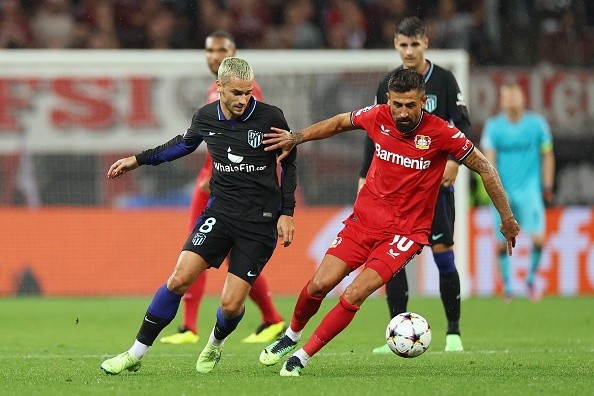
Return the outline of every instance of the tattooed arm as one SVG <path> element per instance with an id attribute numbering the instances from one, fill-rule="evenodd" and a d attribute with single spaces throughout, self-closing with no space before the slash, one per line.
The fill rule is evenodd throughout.
<path id="1" fill-rule="evenodd" d="M 511 255 L 512 249 L 515 245 L 515 238 L 519 232 L 519 226 L 513 215 L 500 179 L 497 172 L 493 166 L 479 150 L 475 147 L 473 151 L 463 160 L 464 165 L 479 174 L 483 182 L 485 188 L 495 207 L 499 213 L 502 222 L 499 229 L 506 239 L 508 248 L 508 254 Z"/>

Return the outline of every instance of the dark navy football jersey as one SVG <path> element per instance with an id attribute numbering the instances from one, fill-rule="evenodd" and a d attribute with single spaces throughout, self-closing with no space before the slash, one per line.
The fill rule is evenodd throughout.
<path id="1" fill-rule="evenodd" d="M 452 72 L 437 65 L 430 62 L 430 66 L 428 71 L 425 75 L 427 101 L 424 110 L 429 113 L 437 116 L 453 124 L 470 139 L 472 135 L 472 130 L 467 107 L 463 96 Z M 400 66 L 385 75 L 378 86 L 375 99 L 375 104 L 382 104 L 387 103 L 388 82 L 393 73 L 403 68 Z M 369 169 L 373 157 L 374 147 L 373 142 L 368 138 L 365 143 L 364 148 L 364 157 L 359 176 L 365 178 Z"/>
<path id="2" fill-rule="evenodd" d="M 289 130 L 285 117 L 279 108 L 256 100 L 252 97 L 243 115 L 233 120 L 227 120 L 221 110 L 219 101 L 208 104 L 196 111 L 191 124 L 184 135 L 179 135 L 159 147 L 145 151 L 136 156 L 139 164 L 157 165 L 165 161 L 171 161 L 194 151 L 203 140 L 206 144 L 213 161 L 213 173 L 210 184 L 211 194 L 208 205 L 209 209 L 234 219 L 258 222 L 276 221 L 279 215 L 293 215 L 295 203 L 296 173 L 296 151 L 294 150 L 281 163 L 282 170 L 280 185 L 278 180 L 276 159 L 279 152 L 264 151 L 264 134 L 270 132 L 272 127 Z"/>

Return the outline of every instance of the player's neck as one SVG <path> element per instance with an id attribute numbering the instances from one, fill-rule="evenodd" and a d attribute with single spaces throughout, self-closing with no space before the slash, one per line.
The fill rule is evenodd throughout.
<path id="1" fill-rule="evenodd" d="M 509 110 L 511 111 L 507 111 L 506 114 L 507 117 L 511 122 L 516 123 L 520 120 L 524 112 L 523 110 Z"/>
<path id="2" fill-rule="evenodd" d="M 430 63 L 428 60 L 424 59 L 423 60 L 418 66 L 414 68 L 414 70 L 424 76 L 425 76 L 427 72 L 428 72 L 430 67 Z"/>

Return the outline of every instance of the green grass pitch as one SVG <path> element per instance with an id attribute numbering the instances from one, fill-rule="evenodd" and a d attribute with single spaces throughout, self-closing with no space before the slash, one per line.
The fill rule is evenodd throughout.
<path id="1" fill-rule="evenodd" d="M 392 355 L 373 355 L 370 350 L 382 343 L 388 319 L 386 302 L 383 297 L 368 300 L 348 328 L 312 359 L 299 378 L 284 378 L 279 376 L 280 365 L 265 368 L 257 360 L 263 345 L 242 345 L 239 340 L 249 334 L 259 323 L 259 314 L 252 302 L 248 303 L 246 316 L 234 334 L 227 340 L 221 361 L 213 372 L 203 375 L 194 372 L 196 359 L 212 328 L 218 298 L 208 298 L 203 301 L 199 318 L 201 339 L 194 345 L 173 346 L 156 343 L 145 357 L 140 372 L 108 376 L 99 367 L 102 360 L 128 349 L 133 342 L 150 297 L 90 299 L 0 298 L 0 395 L 345 395 L 590 395 L 594 394 L 594 298 L 545 298 L 537 304 L 520 298 L 507 305 L 498 299 L 473 298 L 463 302 L 462 331 L 465 353 L 444 353 L 445 319 L 440 299 L 411 297 L 409 308 L 427 318 L 433 330 L 433 341 L 427 352 L 418 358 L 405 359 Z M 304 337 L 308 337 L 323 315 L 336 303 L 336 299 L 328 299 L 304 331 Z M 277 304 L 285 317 L 289 318 L 295 301 L 293 297 L 276 297 Z M 172 333 L 179 323 L 179 317 L 162 334 Z"/>

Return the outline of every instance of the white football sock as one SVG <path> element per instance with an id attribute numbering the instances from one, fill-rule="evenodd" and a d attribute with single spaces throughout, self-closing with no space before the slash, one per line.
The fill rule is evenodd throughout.
<path id="1" fill-rule="evenodd" d="M 296 332 L 292 330 L 290 326 L 289 326 L 286 331 L 285 333 L 292 341 L 297 342 L 300 340 L 302 333 L 302 331 Z"/>
<path id="2" fill-rule="evenodd" d="M 302 365 L 304 366 L 307 364 L 311 357 L 301 348 L 296 352 L 292 355 L 298 357 Z"/>
<path id="3" fill-rule="evenodd" d="M 149 348 L 149 346 L 142 343 L 137 340 L 136 339 L 132 347 L 127 351 L 138 359 L 142 359 L 147 352 Z"/>

